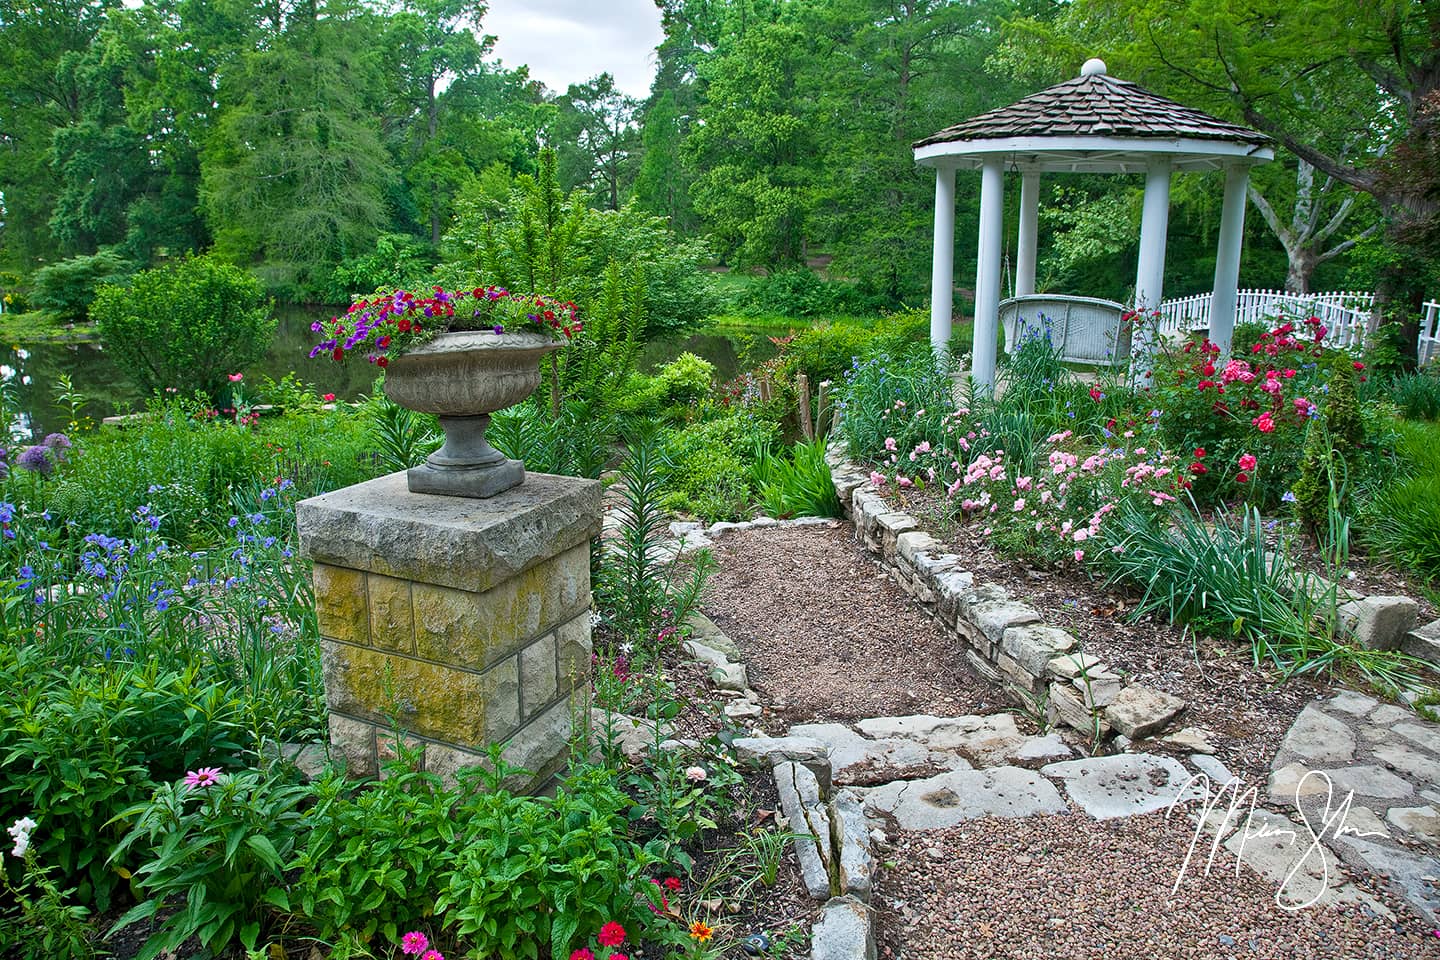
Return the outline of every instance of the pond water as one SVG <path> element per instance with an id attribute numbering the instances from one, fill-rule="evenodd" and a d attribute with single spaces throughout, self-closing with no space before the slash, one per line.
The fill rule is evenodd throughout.
<path id="1" fill-rule="evenodd" d="M 132 412 L 143 407 L 143 397 L 108 353 L 96 342 L 60 344 L 22 344 L 0 352 L 0 377 L 7 374 L 17 396 L 19 415 L 13 427 L 22 436 L 40 436 L 62 429 L 69 418 L 69 409 L 56 396 L 58 377 L 68 375 L 75 391 L 88 400 L 80 412 L 96 420 L 115 414 Z M 365 364 L 336 364 L 322 358 L 307 358 L 316 336 L 309 328 L 314 319 L 328 319 L 334 311 L 323 307 L 284 305 L 277 308 L 279 320 L 275 339 L 263 360 L 244 369 L 246 383 L 258 388 L 265 375 L 277 380 L 291 372 L 314 386 L 317 394 L 334 393 L 340 400 L 353 400 L 371 390 L 377 370 Z M 774 356 L 778 348 L 767 338 L 787 331 L 761 327 L 730 326 L 658 339 L 645 344 L 640 368 L 649 372 L 687 350 L 713 363 L 722 382 Z"/>

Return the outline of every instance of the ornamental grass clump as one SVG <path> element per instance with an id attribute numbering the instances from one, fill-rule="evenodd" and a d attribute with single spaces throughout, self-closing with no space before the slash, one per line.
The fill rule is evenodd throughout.
<path id="1" fill-rule="evenodd" d="M 329 322 L 315 321 L 310 329 L 326 337 L 309 351 L 311 359 L 325 355 L 340 363 L 353 354 L 363 354 L 368 362 L 384 369 L 392 359 L 447 332 L 488 331 L 498 334 L 530 330 L 570 339 L 583 329 L 575 303 L 537 294 L 518 294 L 494 285 L 448 291 L 436 285 L 431 293 L 416 294 L 400 288 L 355 301 L 344 317 L 333 317 Z"/>

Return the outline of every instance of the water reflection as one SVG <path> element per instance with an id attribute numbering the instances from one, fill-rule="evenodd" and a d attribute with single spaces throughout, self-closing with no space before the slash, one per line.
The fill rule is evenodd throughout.
<path id="1" fill-rule="evenodd" d="M 96 419 L 143 409 L 144 397 L 98 342 L 63 344 L 36 344 L 5 351 L 0 360 L 11 372 L 8 380 L 15 392 L 20 414 L 12 427 L 26 438 L 64 429 L 70 411 L 55 396 L 59 376 L 69 374 L 74 390 L 89 399 L 81 413 Z M 352 400 L 371 391 L 378 370 L 364 363 L 337 364 L 325 358 L 308 359 L 308 353 L 318 337 L 309 329 L 313 320 L 328 320 L 334 312 L 331 308 L 296 305 L 277 306 L 278 320 L 276 337 L 264 359 L 244 370 L 246 384 L 258 389 L 265 375 L 278 380 L 291 371 L 321 394 L 333 393 L 341 400 Z M 645 344 L 640 361 L 641 370 L 653 370 L 683 352 L 691 352 L 713 363 L 722 382 L 774 356 L 778 350 L 768 337 L 785 333 L 785 329 L 727 327 L 658 339 Z"/>

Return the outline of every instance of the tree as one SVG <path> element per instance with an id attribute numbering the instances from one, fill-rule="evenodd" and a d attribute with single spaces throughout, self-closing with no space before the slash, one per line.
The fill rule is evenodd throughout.
<path id="1" fill-rule="evenodd" d="M 687 144 L 699 172 L 691 192 L 696 209 L 736 263 L 781 267 L 800 264 L 804 258 L 812 188 L 818 167 L 810 96 L 799 85 L 811 75 L 802 71 L 812 40 L 796 24 L 775 21 L 750 28 L 728 51 L 700 67 L 707 84 L 707 99 L 700 109 L 701 123 L 694 128 Z"/>
<path id="2" fill-rule="evenodd" d="M 667 218 L 673 229 L 684 232 L 694 229 L 695 218 L 688 194 L 692 178 L 685 167 L 681 150 L 686 128 L 678 109 L 674 91 L 666 90 L 657 97 L 643 117 L 641 163 L 633 187 L 635 200 L 643 209 Z"/>
<path id="3" fill-rule="evenodd" d="M 549 138 L 557 150 L 561 183 L 569 188 L 587 188 L 606 209 L 619 209 L 623 182 L 633 178 L 631 159 L 636 137 L 634 119 L 637 105 L 634 99 L 615 88 L 613 77 L 607 72 L 583 83 L 571 85 L 557 103 L 559 109 Z"/>
<path id="4" fill-rule="evenodd" d="M 364 252 L 389 223 L 385 190 L 398 178 L 380 138 L 380 128 L 362 95 L 378 88 L 369 25 L 352 17 L 298 17 L 290 21 L 271 46 L 247 54 L 221 87 L 223 111 L 203 155 L 201 199 L 220 253 L 240 262 L 267 262 L 276 281 L 293 284 L 301 294 L 318 283 L 330 266 L 349 255 Z"/>

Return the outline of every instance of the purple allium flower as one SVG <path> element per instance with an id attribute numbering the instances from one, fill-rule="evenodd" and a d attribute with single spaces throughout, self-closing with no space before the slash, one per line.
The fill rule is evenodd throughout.
<path id="1" fill-rule="evenodd" d="M 62 451 L 67 450 L 72 446 L 70 439 L 64 433 L 51 433 L 44 438 L 43 445 L 50 449 Z"/>
<path id="2" fill-rule="evenodd" d="M 42 446 L 34 446 L 24 449 L 17 461 L 17 467 L 37 473 L 42 477 L 50 475 L 53 471 L 54 465 L 49 456 L 49 448 Z"/>

